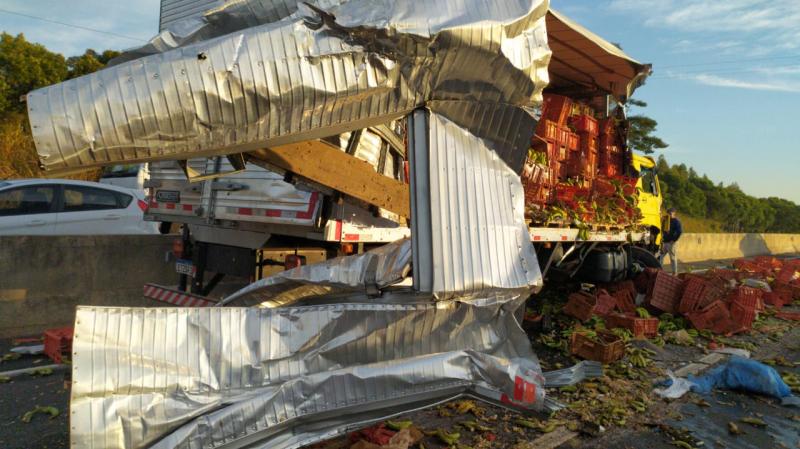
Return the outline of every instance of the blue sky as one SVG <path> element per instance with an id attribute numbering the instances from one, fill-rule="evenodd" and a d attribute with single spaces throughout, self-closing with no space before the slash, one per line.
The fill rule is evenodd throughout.
<path id="1" fill-rule="evenodd" d="M 659 122 L 658 134 L 671 145 L 662 153 L 673 163 L 683 162 L 717 182 L 737 182 L 745 192 L 758 196 L 780 196 L 800 203 L 800 0 L 551 0 L 553 6 L 608 40 L 620 44 L 633 58 L 654 65 L 654 74 L 635 96 L 649 104 L 645 111 Z M 85 49 L 128 48 L 148 39 L 157 31 L 159 0 L 72 0 L 3 0 L 0 4 L 0 29 L 14 34 L 22 32 L 31 40 L 68 55 L 81 54 Z M 3 12 L 11 11 L 123 35 L 115 36 L 55 24 Z"/>

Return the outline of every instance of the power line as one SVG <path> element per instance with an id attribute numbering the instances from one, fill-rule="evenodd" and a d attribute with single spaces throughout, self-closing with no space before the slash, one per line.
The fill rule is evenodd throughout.
<path id="1" fill-rule="evenodd" d="M 106 31 L 96 29 L 79 25 L 72 24 L 58 21 L 46 18 L 0 8 L 0 12 L 24 17 L 60 25 L 93 32 L 118 37 L 143 42 L 147 42 L 146 40 L 117 33 Z"/>
<path id="2" fill-rule="evenodd" d="M 751 72 L 767 71 L 771 69 L 794 68 L 798 68 L 800 66 L 796 64 L 784 65 L 760 67 L 740 68 L 736 68 L 732 67 L 728 68 L 703 70 L 677 72 L 655 75 L 648 78 L 650 79 L 672 79 L 707 74 L 711 75 L 722 74 L 744 73 Z"/>
<path id="3" fill-rule="evenodd" d="M 656 68 L 660 69 L 684 67 L 711 66 L 715 65 L 730 64 L 763 61 L 787 59 L 793 59 L 795 58 L 800 59 L 800 54 L 796 55 L 792 55 L 768 57 L 743 59 L 723 61 L 718 61 L 701 63 L 683 64 L 664 66 L 656 66 Z"/>

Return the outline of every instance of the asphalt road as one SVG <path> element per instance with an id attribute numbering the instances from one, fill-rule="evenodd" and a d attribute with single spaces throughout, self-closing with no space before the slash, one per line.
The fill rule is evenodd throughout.
<path id="1" fill-rule="evenodd" d="M 663 401 L 652 397 L 656 402 L 637 425 L 626 426 L 574 439 L 561 447 L 577 449 L 639 448 L 672 449 L 676 447 L 673 437 L 676 432 L 688 431 L 696 441 L 695 448 L 721 449 L 800 448 L 800 409 L 781 406 L 777 400 L 740 392 L 718 391 L 703 398 L 691 393 L 676 401 Z M 0 449 L 68 448 L 68 412 L 69 390 L 64 388 L 64 372 L 57 372 L 48 376 L 38 377 L 27 375 L 15 378 L 9 383 L 0 383 Z M 765 360 L 783 356 L 788 362 L 800 364 L 800 325 L 796 324 L 776 339 L 775 334 L 757 333 L 737 337 L 737 341 L 754 345 L 753 359 Z M 653 358 L 662 368 L 675 370 L 688 363 L 700 359 L 707 351 L 701 347 L 668 345 Z M 424 423 L 426 429 L 455 427 L 457 417 L 442 416 L 438 410 L 428 410 L 404 417 L 418 423 Z M 499 431 L 491 445 L 483 447 L 511 448 L 542 435 L 534 431 L 523 430 L 512 433 Z M 0 362 L 0 372 L 22 368 L 47 365 L 51 363 L 45 356 L 24 356 L 20 359 Z M 513 421 L 516 417 L 503 409 L 482 405 L 490 417 L 494 416 L 498 430 L 503 428 L 503 422 Z M 53 406 L 61 412 L 53 418 L 37 413 L 29 423 L 22 422 L 22 416 L 37 406 Z M 739 420 L 746 417 L 756 417 L 767 422 L 767 427 L 754 427 Z M 13 344 L 8 340 L 0 340 L 0 355 L 6 354 Z M 728 430 L 729 422 L 735 422 L 743 434 L 733 436 Z M 800 365 L 792 367 L 777 367 L 781 371 L 800 372 Z M 427 448 L 443 447 L 434 440 L 424 442 Z M 544 349 L 537 348 L 540 358 L 545 358 Z"/>
<path id="2" fill-rule="evenodd" d="M 0 383 L 0 448 L 9 449 L 52 449 L 69 447 L 68 432 L 68 414 L 69 390 L 64 388 L 64 371 L 56 372 L 48 376 L 35 377 L 30 375 L 15 376 L 10 383 Z M 47 365 L 53 363 L 45 356 L 23 356 L 18 360 L 0 362 L 0 372 Z M 28 423 L 22 422 L 22 416 L 37 406 L 50 406 L 58 408 L 60 414 L 53 418 L 43 414 L 36 414 Z M 12 340 L 0 340 L 0 355 L 7 353 L 12 346 Z"/>

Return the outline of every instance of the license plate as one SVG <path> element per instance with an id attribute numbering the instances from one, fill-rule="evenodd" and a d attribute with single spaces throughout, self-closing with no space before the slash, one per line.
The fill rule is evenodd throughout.
<path id="1" fill-rule="evenodd" d="M 190 260 L 180 259 L 176 261 L 175 267 L 176 273 L 183 274 L 194 277 L 196 272 L 196 268 L 195 267 Z"/>
<path id="2" fill-rule="evenodd" d="M 180 191 L 158 190 L 156 193 L 156 201 L 161 202 L 180 203 Z"/>

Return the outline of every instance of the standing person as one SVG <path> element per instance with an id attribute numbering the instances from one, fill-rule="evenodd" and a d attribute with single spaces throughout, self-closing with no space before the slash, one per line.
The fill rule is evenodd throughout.
<path id="1" fill-rule="evenodd" d="M 668 208 L 669 219 L 669 226 L 663 237 L 662 248 L 659 257 L 659 263 L 663 264 L 664 257 L 669 253 L 672 271 L 674 275 L 678 275 L 678 262 L 676 254 L 676 245 L 682 234 L 682 226 L 681 222 L 677 217 L 677 212 L 675 208 Z"/>

